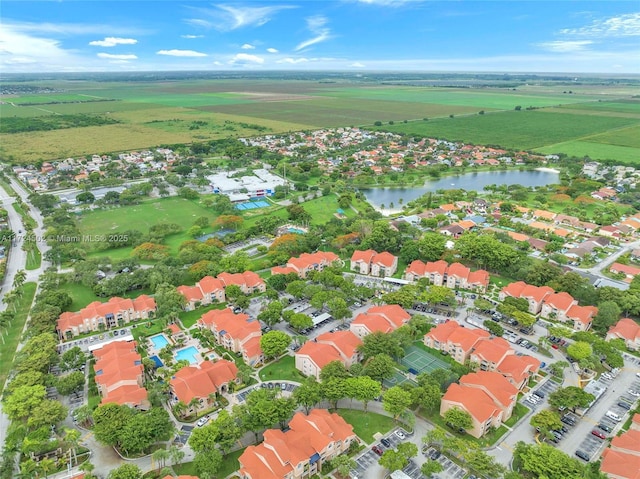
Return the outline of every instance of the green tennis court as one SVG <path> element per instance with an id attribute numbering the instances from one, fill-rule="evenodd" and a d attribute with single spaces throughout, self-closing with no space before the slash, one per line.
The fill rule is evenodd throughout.
<path id="1" fill-rule="evenodd" d="M 396 370 L 392 377 L 383 381 L 383 385 L 388 388 L 399 385 L 403 383 L 408 382 L 414 386 L 418 386 L 416 382 L 408 378 L 400 371 Z"/>
<path id="2" fill-rule="evenodd" d="M 410 346 L 407 350 L 407 354 L 401 359 L 401 363 L 409 368 L 410 373 L 418 374 L 424 372 L 431 372 L 438 369 L 451 369 L 448 363 L 414 346 Z"/>

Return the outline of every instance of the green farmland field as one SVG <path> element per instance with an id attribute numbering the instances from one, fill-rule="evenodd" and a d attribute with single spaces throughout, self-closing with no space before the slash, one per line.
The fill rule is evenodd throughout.
<path id="1" fill-rule="evenodd" d="M 580 157 L 588 157 L 594 160 L 602 160 L 613 159 L 629 163 L 634 163 L 640 166 L 640 149 L 614 145 L 594 143 L 587 141 L 570 141 L 549 146 L 534 150 L 544 154 L 556 154 L 561 152 L 571 156 Z"/>
<path id="2" fill-rule="evenodd" d="M 533 111 L 513 111 L 463 117 L 411 122 L 405 124 L 387 125 L 381 128 L 389 131 L 462 141 L 477 144 L 498 145 L 505 148 L 524 149 L 534 149 L 604 133 L 625 127 L 639 126 L 640 121 L 634 119 L 588 115 L 583 116 L 574 114 L 550 113 L 539 110 Z"/>

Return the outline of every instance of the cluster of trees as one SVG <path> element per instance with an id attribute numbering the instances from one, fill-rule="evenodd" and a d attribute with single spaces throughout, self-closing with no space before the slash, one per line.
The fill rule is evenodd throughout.
<path id="1" fill-rule="evenodd" d="M 578 460 L 570 457 L 557 448 L 547 444 L 527 444 L 523 442 L 518 442 L 513 453 L 514 459 L 512 469 L 521 471 L 529 476 L 552 479 L 605 479 L 607 476 L 599 471 L 597 463 L 592 463 L 584 464 Z"/>
<path id="2" fill-rule="evenodd" d="M 119 121 L 111 117 L 100 115 L 72 114 L 66 114 L 62 115 L 49 115 L 34 117 L 6 117 L 0 126 L 0 133 L 9 134 L 25 132 L 42 131 L 93 126 L 99 126 L 119 123 Z"/>

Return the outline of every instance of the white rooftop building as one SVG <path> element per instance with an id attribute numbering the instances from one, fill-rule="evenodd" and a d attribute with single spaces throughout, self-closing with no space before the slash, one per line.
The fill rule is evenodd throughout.
<path id="1" fill-rule="evenodd" d="M 219 193 L 229 196 L 232 201 L 243 201 L 258 197 L 272 196 L 275 192 L 276 186 L 284 186 L 286 183 L 283 178 L 272 173 L 265 169 L 253 170 L 253 175 L 242 176 L 238 175 L 239 171 L 224 172 L 207 176 L 214 193 Z"/>

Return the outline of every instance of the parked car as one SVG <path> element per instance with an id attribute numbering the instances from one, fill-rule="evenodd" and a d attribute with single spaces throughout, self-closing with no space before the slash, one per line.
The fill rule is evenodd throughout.
<path id="1" fill-rule="evenodd" d="M 578 449 L 575 453 L 576 456 L 585 461 L 589 462 L 590 458 L 590 457 L 586 452 L 579 450 Z"/>
<path id="2" fill-rule="evenodd" d="M 405 439 L 406 437 L 404 433 L 402 431 L 398 430 L 395 433 L 397 437 L 401 439 Z"/>
<path id="3" fill-rule="evenodd" d="M 595 429 L 591 431 L 591 434 L 601 439 L 606 439 L 606 435 L 600 431 L 596 429 Z"/>
<path id="4" fill-rule="evenodd" d="M 608 433 L 610 433 L 612 432 L 612 428 L 605 424 L 601 423 L 599 423 L 597 427 L 602 430 Z"/>
<path id="5" fill-rule="evenodd" d="M 375 445 L 372 447 L 372 451 L 376 454 L 382 457 L 383 451 L 379 446 Z"/>
<path id="6" fill-rule="evenodd" d="M 628 392 L 630 395 L 637 398 L 638 397 L 640 397 L 640 392 L 637 391 L 632 389 L 629 389 Z"/>
<path id="7" fill-rule="evenodd" d="M 611 411 L 607 411 L 605 415 L 607 417 L 617 422 L 621 421 L 622 419 L 619 415 Z"/>
<path id="8" fill-rule="evenodd" d="M 386 438 L 382 438 L 380 442 L 387 448 L 391 447 L 391 442 Z"/>
<path id="9" fill-rule="evenodd" d="M 211 416 L 207 415 L 199 419 L 196 424 L 199 427 L 201 427 L 205 425 L 209 421 L 210 417 Z"/>
<path id="10" fill-rule="evenodd" d="M 623 401 L 620 401 L 616 404 L 620 407 L 626 410 L 630 410 L 631 409 L 631 405 Z"/>

